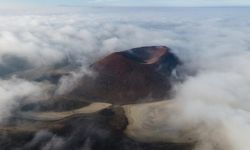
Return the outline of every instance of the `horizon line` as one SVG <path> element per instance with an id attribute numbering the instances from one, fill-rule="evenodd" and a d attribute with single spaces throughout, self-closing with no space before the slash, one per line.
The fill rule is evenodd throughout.
<path id="1" fill-rule="evenodd" d="M 215 5 L 207 6 L 203 5 L 197 6 L 176 6 L 178 5 L 174 6 L 156 6 L 158 5 L 154 6 L 138 6 L 140 5 L 136 6 L 134 5 L 133 7 L 132 5 L 130 6 L 114 5 L 98 5 L 94 6 L 88 5 L 72 5 L 58 4 L 60 5 L 55 5 L 53 6 L 64 7 L 91 7 L 95 8 L 108 7 L 115 7 L 122 8 L 122 7 L 126 8 L 130 7 L 131 8 L 148 7 L 148 8 L 152 7 L 151 8 L 155 7 L 160 8 L 217 8 L 215 7 L 221 8 L 226 7 L 224 8 L 231 7 L 250 7 L 250 5 Z M 43 7 L 42 5 L 41 7 Z"/>

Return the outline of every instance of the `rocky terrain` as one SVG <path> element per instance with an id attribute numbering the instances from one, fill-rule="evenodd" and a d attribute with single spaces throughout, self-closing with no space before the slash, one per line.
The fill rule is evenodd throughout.
<path id="1" fill-rule="evenodd" d="M 173 54 L 169 48 L 164 46 L 152 46 L 150 47 L 142 47 L 124 51 L 113 53 L 93 63 L 89 68 L 92 74 L 82 76 L 75 87 L 66 94 L 51 97 L 46 100 L 21 105 L 5 123 L 0 125 L 0 141 L 1 149 L 6 150 L 14 149 L 17 150 L 81 150 L 125 150 L 129 149 L 138 150 L 187 150 L 193 147 L 195 141 L 185 136 L 185 131 L 167 131 L 159 135 L 156 131 L 165 124 L 161 124 L 154 126 L 159 123 L 161 113 L 165 111 L 157 111 L 162 105 L 167 105 L 166 109 L 175 110 L 172 106 L 171 102 L 160 101 L 171 96 L 172 78 L 174 69 L 182 63 L 175 54 Z M 59 69 L 51 69 L 45 74 L 32 75 L 31 71 L 25 75 L 21 74 L 19 76 L 27 77 L 27 74 L 34 80 L 45 80 L 55 83 L 63 76 L 68 76 L 68 69 L 63 68 Z M 152 117 L 152 111 L 154 112 Z M 150 114 L 148 118 L 147 114 Z"/>
<path id="2" fill-rule="evenodd" d="M 146 98 L 151 99 L 161 99 L 164 97 L 169 96 L 169 91 L 171 88 L 170 77 L 171 79 L 171 73 L 176 66 L 181 64 L 179 60 L 173 53 L 171 53 L 169 48 L 160 46 L 158 47 L 147 47 L 137 48 L 125 51 L 119 52 L 114 53 L 107 56 L 91 65 L 91 69 L 97 74 L 95 78 L 82 78 L 78 85 L 70 94 L 80 96 L 86 96 L 97 99 L 114 104 L 122 104 L 135 103 L 141 101 L 139 100 L 145 101 Z"/>

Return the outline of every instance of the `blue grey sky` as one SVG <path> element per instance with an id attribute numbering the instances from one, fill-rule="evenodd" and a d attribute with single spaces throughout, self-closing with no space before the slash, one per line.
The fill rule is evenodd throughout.
<path id="1" fill-rule="evenodd" d="M 47 6 L 45 5 L 54 6 L 58 5 L 89 6 L 243 6 L 250 5 L 250 0 L 0 0 L 0 5 L 3 6 Z"/>

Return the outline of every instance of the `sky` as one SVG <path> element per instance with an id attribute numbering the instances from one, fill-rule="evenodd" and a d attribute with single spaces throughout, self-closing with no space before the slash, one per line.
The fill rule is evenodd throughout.
<path id="1" fill-rule="evenodd" d="M 11 6 L 9 7 L 16 6 L 55 6 L 59 5 L 80 6 L 185 6 L 236 6 L 245 6 L 250 5 L 250 0 L 20 0 L 0 0 L 0 4 L 2 7 L 6 7 Z"/>

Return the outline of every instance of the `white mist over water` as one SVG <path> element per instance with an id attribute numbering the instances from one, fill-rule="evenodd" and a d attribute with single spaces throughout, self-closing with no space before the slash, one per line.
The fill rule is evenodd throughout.
<path id="1" fill-rule="evenodd" d="M 248 150 L 250 146 L 250 43 L 250 8 L 244 8 L 91 8 L 63 8 L 32 11 L 28 10 L 15 12 L 5 11 L 0 17 L 0 68 L 13 68 L 9 73 L 0 79 L 0 119 L 6 118 L 20 100 L 27 98 L 42 97 L 45 91 L 52 86 L 47 83 L 40 83 L 36 81 L 31 81 L 10 77 L 15 75 L 16 71 L 21 72 L 26 70 L 18 69 L 17 60 L 22 60 L 25 69 L 30 69 L 59 63 L 67 59 L 71 62 L 81 63 L 84 68 L 99 58 L 109 53 L 141 46 L 154 45 L 167 45 L 180 57 L 184 64 L 180 70 L 185 76 L 185 81 L 175 87 L 176 95 L 174 99 L 177 103 L 180 111 L 173 122 L 182 128 L 193 128 L 198 143 L 195 150 Z M 65 87 L 59 86 L 57 91 L 64 91 Z"/>

